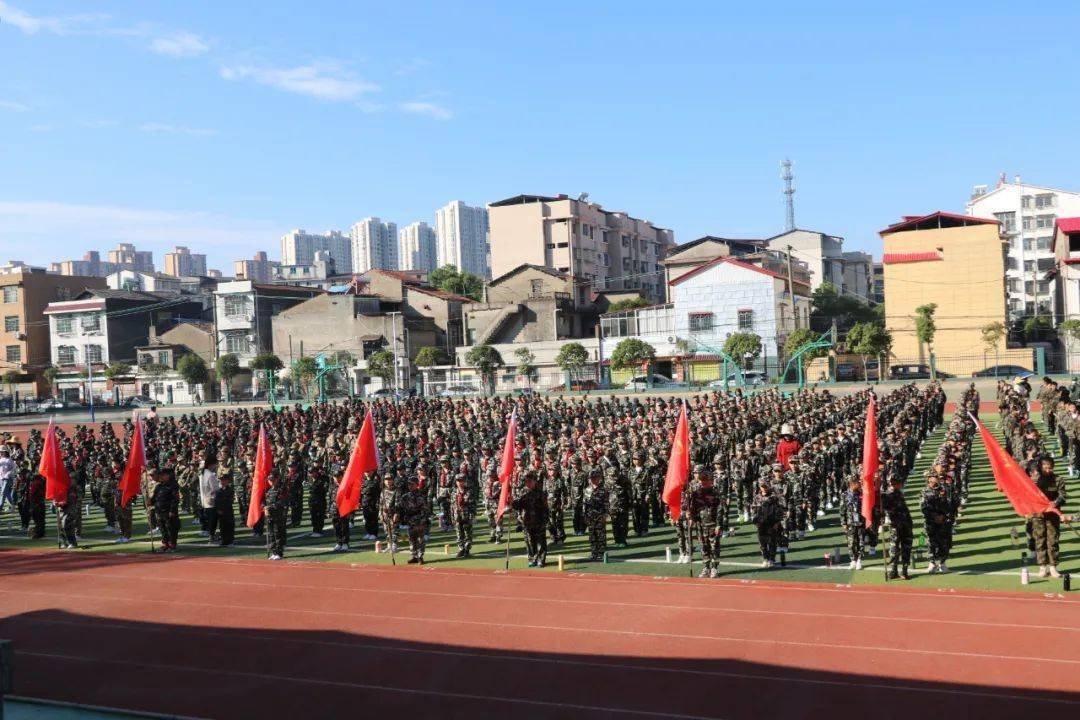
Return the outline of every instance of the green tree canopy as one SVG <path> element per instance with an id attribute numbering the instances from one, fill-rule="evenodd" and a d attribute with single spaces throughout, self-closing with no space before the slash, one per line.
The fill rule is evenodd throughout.
<path id="1" fill-rule="evenodd" d="M 872 322 L 878 318 L 879 312 L 876 308 L 859 298 L 842 292 L 832 283 L 825 281 L 811 293 L 811 317 L 815 327 L 825 328 L 835 321 L 839 330 L 846 331 L 857 322 Z"/>
<path id="2" fill-rule="evenodd" d="M 236 354 L 229 353 L 219 356 L 215 364 L 215 371 L 218 377 L 227 382 L 237 375 L 238 375 L 241 369 L 239 359 Z"/>
<path id="3" fill-rule="evenodd" d="M 201 385 L 207 382 L 209 375 L 208 367 L 205 362 L 200 356 L 193 353 L 189 353 L 182 356 L 177 364 L 177 370 L 182 379 L 190 385 Z"/>
<path id="4" fill-rule="evenodd" d="M 517 363 L 516 373 L 520 376 L 532 380 L 536 374 L 535 355 L 526 347 L 520 347 L 515 352 Z"/>
<path id="5" fill-rule="evenodd" d="M 428 281 L 432 286 L 444 291 L 468 297 L 478 301 L 481 299 L 483 291 L 483 280 L 477 276 L 464 271 L 459 271 L 454 265 L 445 265 L 432 271 L 428 277 Z"/>
<path id="6" fill-rule="evenodd" d="M 929 303 L 918 307 L 914 310 L 916 314 L 915 321 L 916 336 L 919 342 L 924 344 L 929 348 L 932 346 L 936 330 L 935 314 L 938 307 L 936 303 Z"/>
<path id="7" fill-rule="evenodd" d="M 309 384 L 317 375 L 319 368 L 318 362 L 316 358 L 312 356 L 302 356 L 294 362 L 292 371 L 294 376 L 294 382 L 302 387 L 307 387 Z"/>
<path id="8" fill-rule="evenodd" d="M 797 351 L 804 346 L 817 340 L 821 334 L 807 328 L 799 328 L 788 335 L 783 346 L 783 351 L 786 358 L 791 359 Z M 828 348 L 819 347 L 804 352 L 798 360 L 804 369 L 814 359 L 828 355 Z"/>
<path id="9" fill-rule="evenodd" d="M 1058 333 L 1069 342 L 1075 342 L 1080 340 L 1080 320 L 1076 319 L 1070 319 L 1061 322 L 1058 326 Z"/>
<path id="10" fill-rule="evenodd" d="M 634 297 L 621 300 L 615 302 L 610 305 L 607 312 L 617 312 L 646 307 L 651 304 L 646 299 L 639 297 Z"/>
<path id="11" fill-rule="evenodd" d="M 487 375 L 493 372 L 505 364 L 499 352 L 494 348 L 488 345 L 477 345 L 470 349 L 466 355 L 465 359 L 468 364 L 479 369 L 482 374 Z"/>
<path id="12" fill-rule="evenodd" d="M 867 357 L 874 357 L 887 354 L 892 344 L 892 336 L 884 327 L 874 322 L 856 323 L 848 332 L 846 338 L 846 344 L 851 352 Z"/>
<path id="13" fill-rule="evenodd" d="M 389 382 L 394 376 L 394 357 L 392 352 L 386 348 L 372 353 L 368 358 L 368 364 L 367 371 L 369 375 L 380 378 L 385 382 Z"/>
<path id="14" fill-rule="evenodd" d="M 575 342 L 570 342 L 563 345 L 556 356 L 555 361 L 556 365 L 563 370 L 573 373 L 582 369 L 589 361 L 589 355 L 587 350 L 581 343 Z"/>
<path id="15" fill-rule="evenodd" d="M 132 368 L 128 363 L 121 362 L 114 362 L 107 366 L 104 372 L 105 377 L 110 380 L 114 380 L 118 378 L 130 375 Z"/>
<path id="16" fill-rule="evenodd" d="M 284 367 L 284 364 L 278 356 L 271 352 L 267 352 L 256 355 L 250 362 L 249 367 L 255 370 L 269 370 L 271 374 L 275 374 Z"/>
<path id="17" fill-rule="evenodd" d="M 652 362 L 655 358 L 655 348 L 644 341 L 634 338 L 627 338 L 618 343 L 612 354 L 610 362 L 613 369 L 618 370 L 639 367 L 647 362 Z"/>
<path id="18" fill-rule="evenodd" d="M 743 332 L 729 334 L 724 343 L 723 350 L 737 362 L 751 362 L 759 356 L 762 350 L 762 342 L 760 336 L 754 333 Z"/>
<path id="19" fill-rule="evenodd" d="M 996 352 L 999 348 L 1002 339 L 1006 337 L 1007 331 L 1005 324 L 1000 321 L 985 324 L 981 329 L 981 339 L 988 352 Z"/>
<path id="20" fill-rule="evenodd" d="M 9 370 L 4 373 L 3 378 L 4 383 L 8 385 L 9 389 L 9 392 L 13 392 L 14 385 L 18 383 L 22 378 L 22 373 L 16 370 Z"/>
<path id="21" fill-rule="evenodd" d="M 446 352 L 441 348 L 434 346 L 427 346 L 420 349 L 417 353 L 415 363 L 418 367 L 427 368 L 434 366 L 447 365 L 451 362 L 450 358 Z"/>

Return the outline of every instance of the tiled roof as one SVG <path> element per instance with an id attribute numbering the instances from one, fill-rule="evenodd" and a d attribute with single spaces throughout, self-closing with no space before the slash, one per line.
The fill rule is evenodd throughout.
<path id="1" fill-rule="evenodd" d="M 969 216 L 941 211 L 937 211 L 923 216 L 913 216 L 905 215 L 901 221 L 893 224 L 880 231 L 880 235 L 890 234 L 896 232 L 918 229 L 918 226 L 928 222 L 935 221 L 940 224 L 942 220 L 948 221 L 945 227 L 954 227 L 956 222 L 963 226 L 981 224 L 1000 224 L 998 220 Z"/>
<path id="2" fill-rule="evenodd" d="M 669 285 L 675 285 L 720 263 L 727 263 L 741 268 L 750 270 L 779 279 L 787 280 L 782 274 L 727 256 L 720 256 L 670 281 Z"/>
<path id="3" fill-rule="evenodd" d="M 940 261 L 944 259 L 941 253 L 934 251 L 928 252 L 898 253 L 885 253 L 882 260 L 883 264 L 898 264 L 929 261 Z"/>

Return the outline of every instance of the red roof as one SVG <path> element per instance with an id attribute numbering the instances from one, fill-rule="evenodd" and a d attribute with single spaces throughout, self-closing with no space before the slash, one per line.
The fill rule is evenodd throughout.
<path id="1" fill-rule="evenodd" d="M 966 224 L 1000 224 L 996 219 L 980 218 L 941 211 L 937 211 L 923 216 L 904 216 L 901 221 L 890 225 L 878 234 L 883 235 L 901 231 L 916 229 L 918 225 L 934 220 L 944 220 L 962 221 Z"/>
<path id="2" fill-rule="evenodd" d="M 929 261 L 940 261 L 944 259 L 940 252 L 932 251 L 930 252 L 896 253 L 885 253 L 882 260 L 883 264 L 896 264 Z"/>
<path id="3" fill-rule="evenodd" d="M 784 276 L 779 273 L 759 267 L 743 261 L 738 260 L 728 256 L 720 256 L 670 281 L 668 285 L 675 285 L 711 267 L 723 262 L 731 264 L 741 268 L 750 270 L 782 280 L 787 280 Z"/>
<path id="4" fill-rule="evenodd" d="M 1066 234 L 1080 233 L 1080 217 L 1071 217 L 1069 218 L 1057 218 L 1056 225 L 1057 229 Z"/>

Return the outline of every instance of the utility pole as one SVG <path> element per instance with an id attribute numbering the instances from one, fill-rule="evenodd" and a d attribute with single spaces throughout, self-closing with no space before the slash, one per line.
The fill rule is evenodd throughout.
<path id="1" fill-rule="evenodd" d="M 89 406 L 90 423 L 95 422 L 95 413 L 93 391 L 93 380 L 92 363 L 88 352 L 89 345 L 84 343 L 84 353 L 87 364 L 87 375 L 88 379 L 87 390 Z"/>
<path id="2" fill-rule="evenodd" d="M 791 255 L 793 248 L 790 244 L 786 246 L 786 261 L 788 285 L 789 294 L 791 303 L 795 330 L 799 328 L 799 323 L 795 298 L 793 282 L 793 275 Z"/>

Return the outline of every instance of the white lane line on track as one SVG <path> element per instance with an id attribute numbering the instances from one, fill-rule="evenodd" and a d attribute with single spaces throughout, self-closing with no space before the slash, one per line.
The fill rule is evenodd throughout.
<path id="1" fill-rule="evenodd" d="M 595 600 L 552 597 L 539 597 L 516 595 L 496 595 L 345 586 L 326 586 L 314 588 L 308 585 L 233 580 L 176 578 L 147 575 L 93 573 L 92 578 L 127 582 L 133 580 L 152 583 L 171 583 L 188 584 L 194 582 L 208 584 L 306 591 L 314 590 L 454 599 L 511 602 L 532 602 L 542 604 L 600 606 L 606 608 L 616 607 L 695 612 L 804 617 L 819 621 L 823 619 L 834 619 L 916 623 L 924 626 L 928 618 L 884 615 L 849 614 L 834 612 L 808 612 L 724 607 L 718 606 Z M 1080 626 L 1064 626 L 940 619 L 935 618 L 934 623 L 971 627 L 1020 629 L 1080 633 Z"/>
<path id="2" fill-rule="evenodd" d="M 207 674 L 215 676 L 233 676 L 257 680 L 309 684 L 411 695 L 418 695 L 484 702 L 589 712 L 647 717 L 674 718 L 681 720 L 719 720 L 719 716 L 706 716 L 674 713 L 669 711 L 660 712 L 634 709 L 539 700 L 516 697 L 486 695 L 414 688 L 408 688 L 331 680 L 323 678 L 311 678 L 230 670 L 211 670 L 183 665 L 105 659 L 71 655 L 21 651 L 20 655 L 35 657 L 56 661 L 80 662 L 97 664 L 102 663 L 140 668 L 149 667 L 158 670 Z"/>
<path id="3" fill-rule="evenodd" d="M 21 655 L 55 660 L 94 663 L 105 663 L 216 675 L 234 675 L 252 679 L 328 685 L 332 686 L 413 694 L 420 694 L 492 702 L 504 702 L 581 710 L 694 720 L 717 720 L 712 716 L 701 716 L 620 708 L 571 704 L 507 697 L 500 697 L 394 687 L 335 681 L 319 678 L 304 678 L 229 670 L 215 670 L 148 662 L 115 660 L 59 654 L 22 651 Z M 922 687 L 916 685 L 879 683 L 777 676 L 749 673 L 717 672 L 712 674 L 733 679 L 853 688 L 860 689 L 950 695 L 987 699 L 1022 701 L 1028 703 L 1045 703 L 1070 706 L 1080 705 L 1080 700 L 1034 696 L 1015 693 L 990 692 L 949 688 Z"/>
<path id="4" fill-rule="evenodd" d="M 1080 666 L 1080 659 L 1065 659 L 969 652 L 881 646 L 870 646 L 772 639 L 746 638 L 732 636 L 676 633 L 528 624 L 514 624 L 515 629 L 560 633 L 574 632 L 603 635 L 691 641 L 726 642 L 753 645 L 784 646 L 802 648 L 825 648 L 844 651 L 958 657 L 963 658 L 1028 663 L 1037 662 Z M 340 617 L 415 623 L 457 625 L 505 630 L 507 623 L 443 618 L 393 615 L 387 614 L 269 607 L 250 604 L 238 605 L 171 600 L 133 599 L 128 596 L 64 593 L 64 600 L 73 599 L 189 607 L 204 607 L 208 609 L 300 614 L 318 616 Z M 56 592 L 47 592 L 0 589 L 0 594 L 56 597 Z"/>

